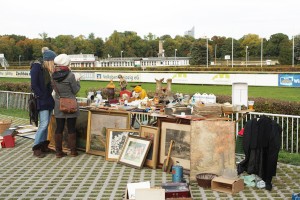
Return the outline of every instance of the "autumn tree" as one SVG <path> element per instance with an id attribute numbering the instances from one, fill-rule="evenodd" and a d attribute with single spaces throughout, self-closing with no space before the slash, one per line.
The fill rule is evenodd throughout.
<path id="1" fill-rule="evenodd" d="M 207 64 L 207 47 L 205 43 L 204 45 L 204 42 L 200 40 L 196 40 L 192 45 L 191 50 L 191 55 L 190 64 L 193 65 L 202 65 Z M 210 63 L 210 51 L 208 51 L 208 63 Z"/>

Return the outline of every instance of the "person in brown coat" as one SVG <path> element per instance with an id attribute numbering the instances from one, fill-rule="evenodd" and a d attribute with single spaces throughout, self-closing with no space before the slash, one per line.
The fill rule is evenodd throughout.
<path id="1" fill-rule="evenodd" d="M 68 145 L 71 151 L 70 156 L 74 157 L 78 155 L 76 148 L 76 130 L 75 128 L 76 120 L 79 115 L 79 109 L 77 106 L 77 111 L 74 113 L 65 113 L 59 110 L 60 105 L 59 98 L 60 97 L 76 98 L 76 94 L 80 91 L 80 85 L 79 78 L 76 78 L 74 74 L 69 67 L 70 63 L 70 59 L 68 55 L 64 54 L 61 54 L 54 58 L 55 67 L 54 72 L 52 76 L 53 80 L 53 87 L 55 91 L 55 95 L 54 99 L 55 101 L 54 114 L 56 119 L 56 123 L 57 127 L 55 133 L 55 139 L 56 157 L 60 158 L 67 155 L 62 151 L 63 134 L 65 123 L 67 121 L 68 135 Z"/>

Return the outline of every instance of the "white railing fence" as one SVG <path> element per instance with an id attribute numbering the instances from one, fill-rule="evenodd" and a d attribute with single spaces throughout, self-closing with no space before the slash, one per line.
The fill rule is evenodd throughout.
<path id="1" fill-rule="evenodd" d="M 19 92 L 5 91 L 0 91 L 0 107 L 3 108 L 9 109 L 9 108 L 25 110 L 28 110 L 28 101 L 30 93 Z"/>
<path id="2" fill-rule="evenodd" d="M 294 153 L 300 153 L 300 141 L 299 126 L 300 116 L 291 115 L 275 114 L 254 112 L 245 113 L 241 114 L 235 113 L 228 116 L 232 121 L 236 121 L 236 135 L 240 129 L 244 127 L 245 123 L 250 119 L 264 115 L 276 121 L 280 125 L 282 129 L 281 140 L 281 148 L 289 152 Z M 29 93 L 18 92 L 4 91 L 0 91 L 0 107 L 8 109 L 15 109 L 28 110 L 28 105 Z M 142 124 L 144 124 L 140 122 L 150 122 L 151 119 L 148 113 L 137 113 L 136 116 L 137 121 Z M 85 98 L 78 98 L 79 101 Z"/>

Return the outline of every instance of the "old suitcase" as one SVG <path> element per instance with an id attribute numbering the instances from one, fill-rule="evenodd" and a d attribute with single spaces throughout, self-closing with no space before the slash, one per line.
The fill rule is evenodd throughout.
<path id="1" fill-rule="evenodd" d="M 191 195 L 189 187 L 187 183 L 169 182 L 171 183 L 164 183 L 162 184 L 162 188 L 165 189 L 165 197 L 166 199 L 171 198 L 187 198 L 191 197 Z"/>

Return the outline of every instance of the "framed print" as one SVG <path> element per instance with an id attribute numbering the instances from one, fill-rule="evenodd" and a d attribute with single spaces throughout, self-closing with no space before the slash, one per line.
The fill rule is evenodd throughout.
<path id="1" fill-rule="evenodd" d="M 152 144 L 150 148 L 146 158 L 145 165 L 151 168 L 156 169 L 158 158 L 159 142 L 160 136 L 159 129 L 158 127 L 146 126 L 141 126 L 140 131 L 141 137 L 152 140 Z"/>
<path id="2" fill-rule="evenodd" d="M 203 120 L 201 121 L 191 121 L 191 136 L 194 140 L 191 140 L 191 160 L 190 177 L 190 181 L 196 181 L 196 175 L 200 173 L 211 173 L 221 175 L 223 169 L 236 169 L 235 154 L 235 122 L 229 121 L 218 121 Z"/>
<path id="3" fill-rule="evenodd" d="M 86 152 L 92 154 L 105 156 L 106 144 L 106 128 L 110 128 L 129 129 L 130 123 L 130 114 L 129 112 L 121 111 L 112 111 L 104 110 L 102 111 L 89 111 L 88 129 L 87 136 L 87 141 Z"/>
<path id="4" fill-rule="evenodd" d="M 77 149 L 86 151 L 87 126 L 88 124 L 88 111 L 86 110 L 81 109 L 80 111 L 80 115 L 77 117 L 76 122 L 75 128 L 76 130 L 76 143 Z M 55 141 L 54 137 L 56 128 L 56 120 L 53 114 L 50 119 L 49 125 L 48 128 L 48 138 L 46 138 L 50 141 L 49 148 L 56 150 L 55 149 Z M 63 133 L 63 150 L 67 151 L 69 150 L 68 145 L 68 138 L 67 123 L 65 123 L 65 125 Z"/>
<path id="5" fill-rule="evenodd" d="M 119 157 L 118 163 L 120 163 L 132 167 L 140 169 L 142 168 L 144 163 L 151 144 L 151 140 L 144 138 L 132 136 L 128 136 L 122 151 Z"/>
<path id="6" fill-rule="evenodd" d="M 160 162 L 162 165 L 167 156 L 169 147 L 170 145 L 170 141 L 173 140 L 175 142 L 172 148 L 171 155 L 171 157 L 176 165 L 177 161 L 183 168 L 183 169 L 190 170 L 190 146 L 191 136 L 190 132 L 191 128 L 191 125 L 178 124 L 174 123 L 162 122 L 161 129 L 160 155 Z"/>
<path id="7" fill-rule="evenodd" d="M 127 129 L 112 129 L 108 128 L 106 132 L 106 160 L 109 161 L 118 161 L 118 159 L 123 147 L 128 136 L 128 135 L 133 136 L 140 136 L 140 132 L 139 130 Z"/>

